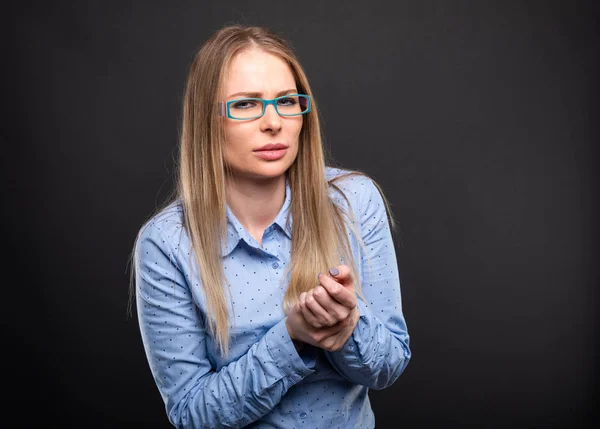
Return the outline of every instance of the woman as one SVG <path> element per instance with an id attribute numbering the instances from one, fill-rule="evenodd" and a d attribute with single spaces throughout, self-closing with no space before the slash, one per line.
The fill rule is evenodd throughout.
<path id="1" fill-rule="evenodd" d="M 402 312 L 398 272 L 385 201 L 373 181 L 362 174 L 325 167 L 316 103 L 304 72 L 290 48 L 276 35 L 263 28 L 232 26 L 218 31 L 199 50 L 190 68 L 184 101 L 177 196 L 140 228 L 134 250 L 135 293 L 141 333 L 150 368 L 166 406 L 168 418 L 175 427 L 337 428 L 373 428 L 374 420 L 367 389 L 382 389 L 394 383 L 410 360 L 409 338 Z"/>

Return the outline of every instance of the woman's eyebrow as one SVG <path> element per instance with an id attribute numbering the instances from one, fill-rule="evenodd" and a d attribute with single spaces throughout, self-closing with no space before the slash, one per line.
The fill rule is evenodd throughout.
<path id="1" fill-rule="evenodd" d="M 230 98 L 238 96 L 242 96 L 250 98 L 262 98 L 263 93 L 259 92 L 238 92 L 228 96 L 227 98 Z M 275 98 L 279 97 L 286 94 L 292 93 L 296 93 L 297 89 L 293 88 L 295 89 L 291 89 L 283 90 L 277 93 Z"/>

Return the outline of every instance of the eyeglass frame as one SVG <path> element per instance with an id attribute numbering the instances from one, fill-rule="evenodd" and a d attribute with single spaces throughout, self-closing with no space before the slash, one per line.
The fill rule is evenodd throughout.
<path id="1" fill-rule="evenodd" d="M 267 105 L 272 105 L 278 115 L 283 117 L 300 116 L 305 114 L 311 111 L 311 97 L 306 94 L 287 94 L 273 99 L 253 98 L 243 98 L 231 100 L 225 102 L 221 102 L 221 115 L 233 120 L 250 120 L 259 118 L 265 115 Z M 243 101 L 246 100 L 251 100 L 262 101 L 263 105 L 263 112 L 258 116 L 247 118 L 238 118 L 231 116 L 230 109 L 230 105 L 235 102 Z M 304 96 L 307 100 L 307 109 L 301 113 L 291 114 L 281 114 L 277 108 L 276 102 L 281 99 L 292 97 L 293 96 Z"/>

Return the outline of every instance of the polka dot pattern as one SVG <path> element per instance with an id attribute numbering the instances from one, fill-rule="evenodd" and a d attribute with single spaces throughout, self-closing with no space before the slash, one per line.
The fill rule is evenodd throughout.
<path id="1" fill-rule="evenodd" d="M 227 207 L 227 239 L 222 248 L 223 268 L 230 290 L 228 301 L 230 312 L 230 351 L 227 357 L 219 354 L 215 341 L 207 332 L 207 308 L 188 237 L 182 225 L 182 210 L 179 200 L 152 218 L 139 232 L 136 250 L 136 288 L 138 316 L 143 343 L 153 377 L 165 403 L 168 418 L 176 427 L 207 428 L 226 426 L 261 428 L 374 428 L 375 420 L 368 398 L 368 388 L 382 389 L 390 385 L 400 376 L 410 359 L 409 338 L 402 310 L 399 277 L 393 244 L 382 198 L 372 181 L 364 176 L 353 176 L 336 183 L 349 201 L 332 188 L 332 199 L 348 210 L 352 227 L 361 235 L 362 246 L 349 229 L 349 236 L 365 299 L 358 304 L 360 316 L 353 334 L 340 351 L 331 352 L 305 345 L 298 353 L 287 332 L 282 305 L 288 278 L 286 272 L 291 256 L 291 219 L 289 215 L 291 192 L 287 182 L 285 202 L 274 221 L 264 231 L 261 246 L 246 230 Z M 331 179 L 343 170 L 328 168 L 327 175 Z"/>

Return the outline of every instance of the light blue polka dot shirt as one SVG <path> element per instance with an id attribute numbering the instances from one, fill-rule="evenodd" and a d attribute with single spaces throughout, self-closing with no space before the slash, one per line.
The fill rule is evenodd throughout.
<path id="1" fill-rule="evenodd" d="M 349 340 L 339 351 L 329 352 L 306 344 L 297 352 L 287 332 L 282 304 L 287 282 L 284 271 L 291 258 L 291 224 L 286 222 L 291 202 L 291 190 L 287 182 L 285 201 L 276 218 L 264 232 L 262 246 L 251 236 L 227 207 L 227 241 L 222 250 L 224 272 L 230 287 L 230 352 L 227 358 L 219 355 L 215 341 L 207 332 L 206 303 L 194 258 L 190 267 L 190 241 L 182 225 L 182 207 L 177 200 L 147 222 L 138 233 L 135 261 L 137 311 L 142 339 L 152 374 L 164 401 L 169 421 L 178 428 L 218 428 L 222 427 L 339 429 L 375 427 L 375 419 L 368 397 L 368 389 L 384 389 L 396 381 L 410 360 L 409 336 L 402 310 L 399 276 L 394 248 L 382 197 L 369 177 L 357 176 L 341 180 L 338 185 L 349 199 L 364 245 L 362 249 L 351 233 L 350 240 L 366 302 L 358 299 L 359 321 Z M 332 189 L 331 196 L 340 204 L 347 208 L 345 200 Z M 327 168 L 328 179 L 340 174 L 343 170 Z"/>

